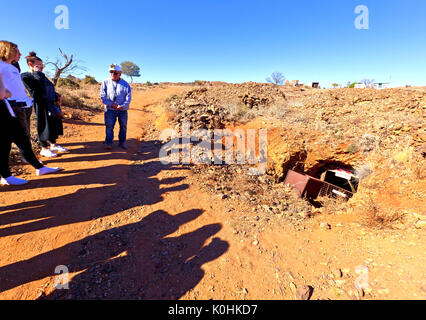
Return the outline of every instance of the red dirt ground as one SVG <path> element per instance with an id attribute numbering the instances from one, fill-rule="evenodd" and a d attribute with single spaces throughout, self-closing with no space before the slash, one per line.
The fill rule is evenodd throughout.
<path id="1" fill-rule="evenodd" d="M 163 111 L 158 104 L 171 95 L 185 89 L 176 87 L 136 92 L 129 115 L 128 150 L 115 149 L 111 152 L 106 152 L 102 143 L 104 137 L 103 114 L 98 114 L 87 123 L 67 124 L 65 130 L 74 134 L 60 140 L 71 152 L 53 160 L 40 159 L 51 166 L 60 166 L 65 170 L 53 176 L 36 177 L 29 167 L 24 177 L 31 180 L 27 186 L 0 188 L 0 299 L 79 299 L 240 299 L 296 299 L 296 289 L 308 284 L 314 288 L 312 299 L 354 299 L 361 298 L 354 285 L 357 277 L 354 268 L 363 265 L 368 266 L 370 289 L 365 290 L 365 299 L 426 299 L 425 267 L 426 263 L 424 230 L 415 230 L 407 234 L 396 231 L 375 231 L 362 227 L 358 218 L 352 215 L 318 216 L 307 221 L 302 228 L 284 224 L 270 224 L 266 221 L 256 221 L 250 209 L 235 202 L 232 214 L 222 201 L 202 191 L 188 168 L 162 166 L 158 161 L 157 141 L 144 138 L 146 129 L 154 124 L 163 128 L 168 125 L 159 117 Z M 71 291 L 53 289 L 58 264 L 70 266 Z M 264 225 L 263 232 L 243 235 L 235 232 L 235 226 L 244 218 L 251 223 Z M 330 231 L 319 227 L 324 220 L 332 226 Z M 97 271 L 98 265 L 109 268 L 106 272 Z"/>

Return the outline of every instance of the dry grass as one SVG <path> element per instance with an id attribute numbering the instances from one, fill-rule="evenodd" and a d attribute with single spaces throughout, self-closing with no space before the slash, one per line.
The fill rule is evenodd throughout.
<path id="1" fill-rule="evenodd" d="M 387 206 L 382 205 L 384 204 L 376 201 L 370 196 L 366 202 L 365 209 L 365 216 L 364 221 L 367 226 L 380 229 L 391 228 L 398 222 L 402 222 L 406 214 L 399 209 Z"/>
<path id="2" fill-rule="evenodd" d="M 376 228 L 392 228 L 396 223 L 403 222 L 406 212 L 417 212 L 421 211 L 425 201 L 424 182 L 423 182 L 426 177 L 426 162 L 419 152 L 416 152 L 414 147 L 410 146 L 409 138 L 407 141 L 402 141 L 394 146 L 392 150 L 388 149 L 371 152 L 367 158 L 365 165 L 359 167 L 358 170 L 362 176 L 359 191 L 356 195 L 353 203 L 356 211 L 364 217 L 367 225 Z"/>
<path id="3" fill-rule="evenodd" d="M 322 213 L 329 215 L 333 215 L 342 213 L 343 212 L 347 209 L 347 201 L 342 198 L 321 197 L 316 200 L 317 201 L 321 204 L 322 208 Z"/>
<path id="4" fill-rule="evenodd" d="M 275 104 L 268 106 L 263 106 L 251 108 L 250 109 L 247 105 L 234 103 L 230 103 L 223 106 L 227 113 L 227 120 L 231 122 L 245 123 L 254 119 L 258 117 L 262 117 L 269 118 L 276 120 L 283 120 L 287 115 L 288 111 L 285 105 L 279 104 Z"/>
<path id="5" fill-rule="evenodd" d="M 86 84 L 81 86 L 77 89 L 72 89 L 64 87 L 57 88 L 58 93 L 60 93 L 63 97 L 62 105 L 66 108 L 75 109 L 79 109 L 95 111 L 103 111 L 103 107 L 102 103 L 100 99 L 100 85 Z"/>

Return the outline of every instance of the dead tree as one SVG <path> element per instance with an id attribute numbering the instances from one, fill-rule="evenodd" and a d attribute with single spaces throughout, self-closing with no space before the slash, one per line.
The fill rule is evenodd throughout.
<path id="1" fill-rule="evenodd" d="M 374 86 L 375 80 L 376 79 L 371 79 L 367 78 L 360 81 L 360 82 L 366 86 L 364 87 L 371 88 Z"/>
<path id="2" fill-rule="evenodd" d="M 52 65 L 54 69 L 54 76 L 52 80 L 55 87 L 57 83 L 61 76 L 62 75 L 74 73 L 85 70 L 86 69 L 81 66 L 80 65 L 80 61 L 75 61 L 74 59 L 74 55 L 69 56 L 66 54 L 59 48 L 59 51 L 65 61 L 61 62 L 57 57 L 56 62 L 46 62 L 46 65 Z"/>
<path id="3" fill-rule="evenodd" d="M 283 85 L 286 79 L 284 75 L 280 72 L 273 72 L 271 75 L 271 77 L 266 78 L 266 80 L 269 84 L 270 83 L 277 85 Z"/>

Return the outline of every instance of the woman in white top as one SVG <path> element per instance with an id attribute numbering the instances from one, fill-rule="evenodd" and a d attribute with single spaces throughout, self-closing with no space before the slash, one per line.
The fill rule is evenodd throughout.
<path id="1" fill-rule="evenodd" d="M 5 41 L 0 41 L 0 173 L 2 185 L 20 185 L 28 182 L 22 179 L 17 178 L 12 175 L 9 168 L 9 156 L 12 143 L 14 143 L 22 150 L 26 159 L 36 170 L 36 175 L 43 175 L 56 172 L 61 168 L 51 168 L 44 166 L 37 159 L 32 150 L 31 143 L 26 134 L 25 130 L 18 121 L 15 114 L 8 101 L 13 97 L 14 92 L 18 91 L 19 84 L 16 78 L 11 71 L 10 67 L 15 68 L 10 63 L 14 57 L 13 48 L 13 44 Z"/>

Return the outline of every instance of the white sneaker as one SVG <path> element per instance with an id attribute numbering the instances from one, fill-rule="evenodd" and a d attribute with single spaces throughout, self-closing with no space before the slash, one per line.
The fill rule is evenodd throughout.
<path id="1" fill-rule="evenodd" d="M 54 145 L 50 147 L 50 150 L 54 152 L 68 152 L 69 150 L 59 145 Z"/>
<path id="2" fill-rule="evenodd" d="M 13 176 L 11 176 L 7 178 L 1 178 L 1 185 L 22 185 L 28 183 L 28 181 L 26 180 L 17 178 Z"/>
<path id="3" fill-rule="evenodd" d="M 44 166 L 44 167 L 41 168 L 36 170 L 36 175 L 39 176 L 50 174 L 57 172 L 60 170 L 62 170 L 58 167 L 52 168 Z"/>
<path id="4" fill-rule="evenodd" d="M 40 155 L 46 157 L 50 158 L 57 157 L 57 154 L 56 154 L 50 150 L 48 149 L 42 149 L 40 153 Z"/>

